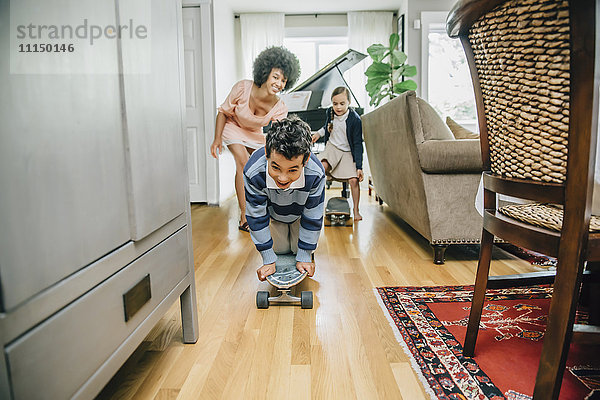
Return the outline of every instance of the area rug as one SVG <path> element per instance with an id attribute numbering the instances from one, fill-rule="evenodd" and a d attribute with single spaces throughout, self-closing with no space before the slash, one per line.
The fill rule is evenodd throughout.
<path id="1" fill-rule="evenodd" d="M 511 258 L 507 253 L 527 261 L 533 265 L 545 269 L 551 269 L 556 267 L 557 263 L 556 258 L 551 257 L 507 243 L 496 243 L 492 251 L 492 259 L 494 260 Z M 477 260 L 479 257 L 480 246 L 471 244 L 469 245 L 457 245 L 449 246 L 446 252 L 447 259 L 464 260 Z"/>
<path id="2" fill-rule="evenodd" d="M 494 399 L 525 400 L 531 398 L 541 350 L 552 289 L 548 284 L 534 287 L 488 290 L 474 358 L 462 357 L 462 350 L 473 290 L 473 286 L 415 287 L 381 287 L 375 289 L 377 297 L 400 343 L 411 360 L 412 365 L 432 399 Z M 584 399 L 600 387 L 600 346 L 576 346 L 571 346 L 562 385 L 560 399 Z"/>
<path id="3" fill-rule="evenodd" d="M 555 268 L 557 264 L 557 259 L 549 256 L 513 245 L 509 243 L 498 243 L 497 246 L 510 253 L 520 258 L 529 262 L 530 264 L 546 268 Z"/>

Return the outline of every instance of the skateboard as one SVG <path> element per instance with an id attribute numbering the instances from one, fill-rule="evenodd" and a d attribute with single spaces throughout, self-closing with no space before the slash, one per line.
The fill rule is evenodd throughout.
<path id="1" fill-rule="evenodd" d="M 347 199 L 343 197 L 335 197 L 330 199 L 327 203 L 325 211 L 325 217 L 324 226 L 330 226 L 334 225 L 351 226 L 353 221 L 350 215 L 350 209 L 349 204 Z"/>
<path id="2" fill-rule="evenodd" d="M 280 292 L 279 296 L 269 297 L 269 291 L 258 291 L 256 298 L 257 309 L 267 309 L 270 304 L 295 305 L 299 305 L 304 309 L 311 309 L 313 306 L 313 295 L 311 291 L 302 291 L 300 297 L 290 295 L 291 288 L 306 278 L 307 272 L 301 273 L 296 269 L 296 259 L 293 253 L 277 255 L 276 268 L 276 272 L 267 277 L 267 281 Z"/>

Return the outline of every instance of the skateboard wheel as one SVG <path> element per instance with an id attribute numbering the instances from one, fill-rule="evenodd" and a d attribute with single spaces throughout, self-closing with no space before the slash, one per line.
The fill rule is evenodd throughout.
<path id="1" fill-rule="evenodd" d="M 312 309 L 313 307 L 313 293 L 310 291 L 302 291 L 301 294 L 301 308 L 304 309 Z"/>
<path id="2" fill-rule="evenodd" d="M 268 309 L 269 305 L 269 292 L 267 291 L 258 291 L 257 293 L 256 300 L 257 308 L 260 309 Z M 312 300 L 311 303 L 312 305 Z"/>

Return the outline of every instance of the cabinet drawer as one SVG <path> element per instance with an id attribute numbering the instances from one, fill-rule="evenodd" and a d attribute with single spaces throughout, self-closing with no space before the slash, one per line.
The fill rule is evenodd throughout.
<path id="1" fill-rule="evenodd" d="M 184 227 L 157 246 L 97 286 L 37 327 L 6 347 L 15 399 L 69 399 L 76 391 L 105 361 L 161 301 L 188 273 L 188 250 L 187 227 Z M 135 292 L 148 274 L 150 282 L 150 299 L 141 306 L 138 298 L 137 312 L 125 322 L 124 294 Z"/>

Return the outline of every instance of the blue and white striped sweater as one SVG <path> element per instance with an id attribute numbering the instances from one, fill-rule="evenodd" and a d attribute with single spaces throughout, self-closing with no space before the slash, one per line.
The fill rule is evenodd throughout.
<path id="1" fill-rule="evenodd" d="M 302 262 L 310 262 L 312 253 L 316 248 L 323 222 L 325 179 L 325 174 L 321 163 L 312 152 L 304 170 L 305 184 L 303 188 L 286 190 L 276 189 L 270 189 L 266 188 L 267 161 L 264 148 L 256 150 L 251 156 L 244 169 L 244 176 L 247 220 L 250 228 L 251 237 L 263 259 L 263 264 L 269 264 L 275 262 L 277 258 L 273 250 L 273 243 L 269 228 L 270 218 L 285 223 L 290 224 L 300 218 L 300 226 L 298 246 L 296 260 Z"/>

